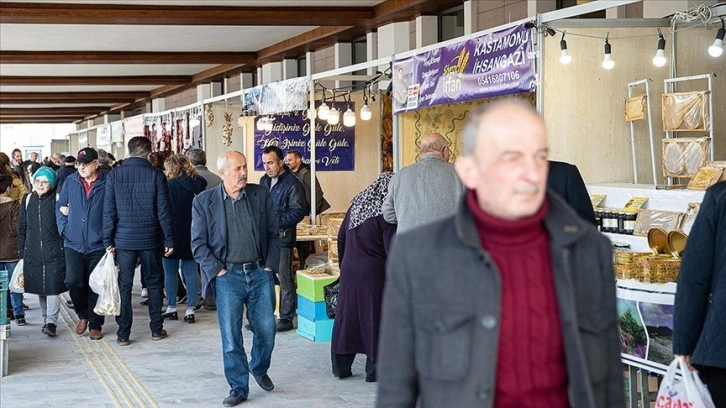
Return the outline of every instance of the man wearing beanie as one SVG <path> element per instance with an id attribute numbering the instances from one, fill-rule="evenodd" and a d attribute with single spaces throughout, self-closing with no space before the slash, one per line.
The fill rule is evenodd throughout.
<path id="1" fill-rule="evenodd" d="M 102 328 L 105 318 L 93 312 L 99 296 L 89 287 L 89 276 L 106 251 L 103 242 L 103 209 L 105 193 L 105 175 L 97 170 L 99 166 L 97 153 L 93 148 L 87 147 L 78 152 L 78 170 L 68 178 L 57 202 L 57 224 L 59 232 L 64 239 L 64 251 L 66 263 L 66 284 L 69 289 L 70 296 L 79 320 L 75 328 L 75 333 L 82 336 L 88 328 L 90 340 L 99 340 L 103 337 Z"/>
<path id="2" fill-rule="evenodd" d="M 20 208 L 20 220 L 17 238 L 19 252 L 24 261 L 24 267 L 25 293 L 38 294 L 43 320 L 42 332 L 48 336 L 55 337 L 60 306 L 60 294 L 67 290 L 64 283 L 65 273 L 65 262 L 63 250 L 63 243 L 56 227 L 55 207 L 56 199 L 56 173 L 48 167 L 40 167 L 32 176 L 34 191 L 23 198 Z"/>
<path id="3" fill-rule="evenodd" d="M 548 149 L 545 125 L 530 105 L 510 100 L 489 105 L 474 114 L 464 130 L 462 155 L 456 160 L 455 168 L 467 190 L 453 216 L 396 236 L 387 263 L 379 349 L 378 407 L 496 407 L 621 407 L 625 404 L 610 243 L 593 225 L 581 219 L 561 198 L 547 191 Z"/>

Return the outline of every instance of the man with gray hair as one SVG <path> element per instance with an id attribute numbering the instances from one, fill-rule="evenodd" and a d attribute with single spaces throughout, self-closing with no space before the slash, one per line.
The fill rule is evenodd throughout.
<path id="1" fill-rule="evenodd" d="M 419 162 L 403 168 L 392 177 L 387 195 L 382 208 L 384 219 L 391 224 L 398 224 L 397 233 L 399 234 L 415 227 L 435 221 L 453 214 L 457 203 L 464 189 L 456 173 L 453 165 L 449 163 L 451 152 L 448 145 L 448 141 L 439 133 L 429 133 L 422 138 L 419 145 Z"/>
<path id="2" fill-rule="evenodd" d="M 205 150 L 197 149 L 190 149 L 186 151 L 186 155 L 194 166 L 197 173 L 207 181 L 207 185 L 206 190 L 212 189 L 221 183 L 222 179 L 218 175 L 213 173 L 206 166 L 207 162 Z"/>
<path id="3" fill-rule="evenodd" d="M 267 373 L 270 366 L 276 335 L 274 311 L 275 304 L 274 275 L 280 264 L 280 243 L 277 217 L 274 211 L 272 194 L 265 187 L 247 182 L 248 171 L 246 158 L 240 151 L 228 150 L 219 157 L 217 163 L 223 182 L 215 188 L 204 191 L 194 198 L 192 211 L 191 242 L 194 258 L 200 265 L 202 273 L 202 293 L 205 299 L 215 298 L 222 343 L 222 353 L 225 376 L 230 387 L 230 393 L 223 401 L 223 406 L 236 406 L 248 398 L 250 372 L 262 390 L 273 391 L 274 385 Z M 244 348 L 242 332 L 242 315 L 245 305 L 253 336 L 249 364 Z"/>
<path id="4" fill-rule="evenodd" d="M 490 105 L 474 115 L 465 130 L 463 152 L 454 165 L 467 190 L 453 216 L 397 236 L 388 258 L 380 334 L 377 407 L 475 407 L 622 407 L 625 403 L 610 242 L 589 223 L 584 221 L 558 196 L 547 191 L 548 148 L 545 124 L 530 105 L 509 100 Z"/>

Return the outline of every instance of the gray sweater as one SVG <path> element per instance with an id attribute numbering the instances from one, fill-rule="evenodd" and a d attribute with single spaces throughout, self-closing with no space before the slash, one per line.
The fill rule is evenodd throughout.
<path id="1" fill-rule="evenodd" d="M 416 163 L 403 168 L 392 177 L 387 195 L 382 208 L 383 217 L 387 222 L 398 225 L 397 230 L 399 234 L 415 227 L 436 221 L 451 215 L 455 212 L 457 203 L 465 190 L 456 173 L 453 165 L 436 156 L 429 156 L 421 159 Z"/>

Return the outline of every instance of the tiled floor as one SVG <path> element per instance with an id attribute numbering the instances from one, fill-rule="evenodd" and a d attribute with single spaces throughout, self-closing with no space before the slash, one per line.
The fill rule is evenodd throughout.
<path id="1" fill-rule="evenodd" d="M 187 324 L 181 320 L 164 322 L 170 337 L 161 341 L 152 341 L 150 337 L 147 308 L 140 305 L 137 288 L 134 295 L 134 320 L 130 347 L 116 346 L 115 323 L 109 317 L 103 331 L 106 336 L 102 341 L 91 341 L 86 334 L 78 337 L 73 331 L 76 319 L 74 313 L 62 304 L 57 338 L 50 338 L 41 333 L 42 321 L 36 296 L 26 294 L 26 303 L 32 308 L 26 312 L 28 324 L 20 328 L 13 322 L 11 328 L 9 374 L 0 380 L 0 407 L 6 408 L 61 407 L 219 407 L 229 391 L 223 372 L 219 331 L 215 311 L 197 311 L 197 324 Z M 249 400 L 240 405 L 271 408 L 302 407 L 372 407 L 375 399 L 375 385 L 364 381 L 364 356 L 359 356 L 353 368 L 354 377 L 343 380 L 336 379 L 330 372 L 329 343 L 313 343 L 291 331 L 278 334 L 269 375 L 276 385 L 273 392 L 262 391 L 251 379 Z M 245 330 L 244 338 L 246 349 L 251 343 L 251 333 Z"/>

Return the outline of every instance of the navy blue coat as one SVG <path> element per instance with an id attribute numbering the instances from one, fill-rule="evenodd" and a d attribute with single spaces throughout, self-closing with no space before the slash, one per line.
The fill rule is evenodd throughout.
<path id="1" fill-rule="evenodd" d="M 214 298 L 214 280 L 217 274 L 225 265 L 228 243 L 225 212 L 224 207 L 223 182 L 216 187 L 202 192 L 193 199 L 191 232 L 192 236 L 191 246 L 194 258 L 200 265 L 202 281 L 202 296 L 206 299 Z M 247 184 L 245 190 L 250 207 L 254 238 L 257 242 L 259 253 L 263 254 L 265 268 L 274 271 L 279 270 L 280 254 L 280 243 L 278 235 L 278 226 L 272 203 L 272 197 L 265 187 L 254 184 Z"/>
<path id="2" fill-rule="evenodd" d="M 285 248 L 292 248 L 295 243 L 296 226 L 309 212 L 303 184 L 292 174 L 289 168 L 285 167 L 285 172 L 277 178 L 278 180 L 274 187 L 270 190 L 271 180 L 269 176 L 265 175 L 260 179 L 260 184 L 271 192 L 275 212 L 280 230 L 280 234 L 281 246 Z"/>
<path id="3" fill-rule="evenodd" d="M 673 345 L 674 354 L 691 355 L 693 364 L 715 367 L 726 369 L 726 182 L 720 182 L 708 189 L 706 193 L 687 243 L 681 265 L 675 298 Z"/>
<path id="4" fill-rule="evenodd" d="M 561 197 L 576 211 L 581 218 L 592 224 L 595 224 L 595 216 L 593 207 L 585 184 L 577 167 L 569 163 L 554 161 L 549 161 L 549 169 L 547 183 L 547 188 Z"/>
<path id="5" fill-rule="evenodd" d="M 147 159 L 136 157 L 128 157 L 122 166 L 117 167 L 106 176 L 103 228 L 104 228 L 103 241 L 105 247 L 112 246 L 124 250 L 150 250 L 162 247 L 174 248 L 174 234 L 168 184 L 164 172 L 153 167 Z"/>
<path id="6" fill-rule="evenodd" d="M 174 251 L 170 257 L 175 259 L 192 260 L 193 258 L 191 246 L 192 203 L 195 196 L 205 190 L 207 182 L 203 177 L 199 176 L 193 178 L 185 174 L 179 177 L 169 180 L 169 186 L 171 201 L 171 206 L 174 216 L 175 244 Z"/>
<path id="7" fill-rule="evenodd" d="M 63 189 L 64 184 L 68 177 L 77 172 L 76 167 L 71 165 L 66 165 L 57 170 L 56 189 L 58 193 L 62 192 L 62 187 Z"/>
<path id="8" fill-rule="evenodd" d="M 85 197 L 85 190 L 79 175 L 77 172 L 67 178 L 56 204 L 56 220 L 59 233 L 64 239 L 64 246 L 80 253 L 88 253 L 104 249 L 103 238 L 103 214 L 105 190 L 105 175 L 99 171 L 98 178 L 90 191 L 89 198 Z M 60 211 L 61 206 L 69 206 L 68 216 L 63 215 Z"/>

